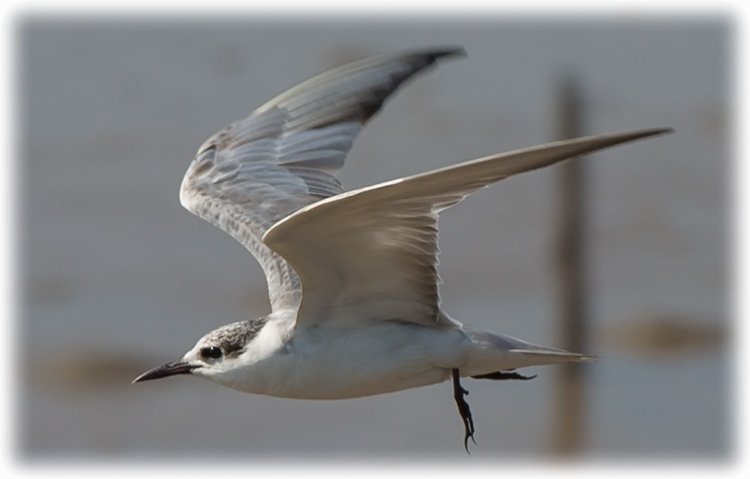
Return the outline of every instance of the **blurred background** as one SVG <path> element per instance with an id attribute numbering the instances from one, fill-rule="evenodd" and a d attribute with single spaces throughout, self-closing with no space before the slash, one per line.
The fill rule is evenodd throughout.
<path id="1" fill-rule="evenodd" d="M 20 177 L 20 304 L 17 325 L 23 352 L 16 402 L 17 455 L 23 460 L 231 457 L 240 460 L 285 457 L 464 457 L 462 425 L 448 383 L 363 399 L 314 402 L 247 395 L 187 376 L 131 386 L 130 381 L 144 370 L 181 356 L 201 335 L 223 324 L 265 314 L 269 309 L 264 275 L 249 253 L 227 235 L 184 210 L 177 199 L 181 179 L 198 146 L 214 132 L 297 83 L 334 66 L 372 54 L 446 45 L 464 45 L 469 57 L 444 63 L 399 91 L 360 136 L 340 177 L 351 189 L 503 151 L 539 144 L 573 134 L 600 134 L 651 127 L 675 127 L 674 134 L 603 151 L 579 163 L 581 228 L 565 233 L 564 167 L 554 167 L 505 180 L 440 215 L 441 291 L 445 311 L 467 324 L 558 347 L 572 340 L 603 359 L 575 375 L 555 366 L 521 371 L 539 376 L 530 382 L 464 380 L 477 428 L 475 458 L 526 460 L 564 456 L 587 459 L 728 459 L 733 449 L 731 318 L 729 304 L 729 205 L 732 23 L 722 16 L 687 19 L 514 17 L 450 21 L 255 18 L 174 20 L 157 17 L 126 20 L 25 16 L 16 21 L 18 170 Z M 578 253 L 583 267 L 577 324 L 565 326 L 566 269 L 578 265 L 561 261 L 560 241 L 566 234 L 580 235 Z"/>

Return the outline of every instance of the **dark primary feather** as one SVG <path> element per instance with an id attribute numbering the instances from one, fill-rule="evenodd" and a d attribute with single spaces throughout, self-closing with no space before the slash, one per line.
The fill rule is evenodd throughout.
<path id="1" fill-rule="evenodd" d="M 441 58 L 465 54 L 461 48 L 446 48 L 409 53 L 401 55 L 372 57 L 340 67 L 317 76 L 285 92 L 256 110 L 246 118 L 233 123 L 210 138 L 202 145 L 185 175 L 181 188 L 181 202 L 187 209 L 230 234 L 252 252 L 263 268 L 267 278 L 272 309 L 277 310 L 297 307 L 301 296 L 299 280 L 295 272 L 284 260 L 262 244 L 261 237 L 273 224 L 301 208 L 324 198 L 343 193 L 343 188 L 336 177 L 354 140 L 364 125 L 400 85 Z"/>

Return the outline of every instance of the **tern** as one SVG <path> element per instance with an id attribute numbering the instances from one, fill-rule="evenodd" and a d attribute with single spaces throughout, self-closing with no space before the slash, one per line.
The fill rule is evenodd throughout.
<path id="1" fill-rule="evenodd" d="M 133 383 L 187 373 L 248 393 L 300 399 L 339 399 L 369 396 L 440 383 L 452 378 L 454 398 L 464 425 L 464 448 L 475 433 L 473 418 L 460 377 L 500 380 L 532 378 L 515 372 L 516 368 L 588 360 L 591 356 L 538 345 L 509 336 L 471 328 L 450 317 L 440 307 L 437 234 L 438 213 L 480 189 L 504 178 L 622 143 L 665 133 L 672 129 L 651 129 L 560 141 L 483 158 L 346 192 L 336 176 L 361 129 L 403 83 L 443 59 L 465 55 L 463 48 L 438 48 L 427 50 L 371 57 L 330 70 L 294 87 L 213 135 L 200 147 L 181 184 L 180 201 L 185 208 L 229 234 L 249 250 L 264 269 L 272 312 L 266 316 L 232 323 L 205 334 L 182 358 L 142 373 Z"/>

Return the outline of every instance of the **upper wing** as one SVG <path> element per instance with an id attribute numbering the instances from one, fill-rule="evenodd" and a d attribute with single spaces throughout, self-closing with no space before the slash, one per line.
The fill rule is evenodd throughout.
<path id="1" fill-rule="evenodd" d="M 562 160 L 618 144 L 671 131 L 658 129 L 568 140 L 483 158 L 421 174 L 356 190 L 326 199 L 306 207 L 275 224 L 263 237 L 263 242 L 289 262 L 301 279 L 303 295 L 298 315 L 298 323 L 310 325 L 320 321 L 361 319 L 368 320 L 397 319 L 435 325 L 438 320 L 437 224 L 438 212 L 458 202 L 472 192 L 508 176 L 554 164 Z"/>
<path id="2" fill-rule="evenodd" d="M 463 50 L 454 48 L 417 52 L 394 56 L 378 56 L 348 64 L 315 77 L 291 89 L 257 109 L 249 116 L 230 125 L 210 138 L 202 145 L 187 171 L 181 186 L 180 201 L 188 210 L 222 229 L 248 248 L 260 263 L 267 278 L 272 310 L 297 307 L 300 297 L 299 281 L 293 269 L 261 242 L 262 235 L 276 222 L 297 210 L 326 197 L 339 194 L 344 190 L 335 175 L 342 166 L 355 138 L 365 123 L 378 111 L 389 96 L 404 82 L 442 57 L 463 54 Z"/>

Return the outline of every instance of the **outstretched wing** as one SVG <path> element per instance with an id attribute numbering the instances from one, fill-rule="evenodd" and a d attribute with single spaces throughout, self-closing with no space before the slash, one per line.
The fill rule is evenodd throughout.
<path id="1" fill-rule="evenodd" d="M 566 159 L 622 143 L 671 131 L 658 129 L 568 140 L 483 158 L 421 174 L 356 190 L 323 200 L 304 208 L 274 225 L 263 237 L 263 242 L 289 262 L 299 275 L 304 290 L 297 319 L 298 325 L 309 325 L 326 321 L 376 320 L 397 319 L 435 326 L 440 324 L 437 261 L 437 221 L 439 211 L 455 204 L 476 190 L 512 175 L 547 166 Z"/>
<path id="2" fill-rule="evenodd" d="M 324 198 L 342 193 L 343 189 L 336 177 L 355 138 L 365 124 L 400 85 L 441 58 L 463 54 L 463 49 L 451 48 L 416 52 L 401 55 L 372 57 L 337 68 L 313 78 L 291 89 L 257 109 L 249 116 L 230 125 L 207 140 L 200 148 L 183 179 L 180 195 L 181 203 L 190 211 L 222 229 L 243 244 L 261 264 L 267 278 L 271 305 L 274 311 L 298 306 L 301 294 L 298 277 L 290 266 L 261 242 L 261 237 L 273 224 L 301 208 Z"/>

